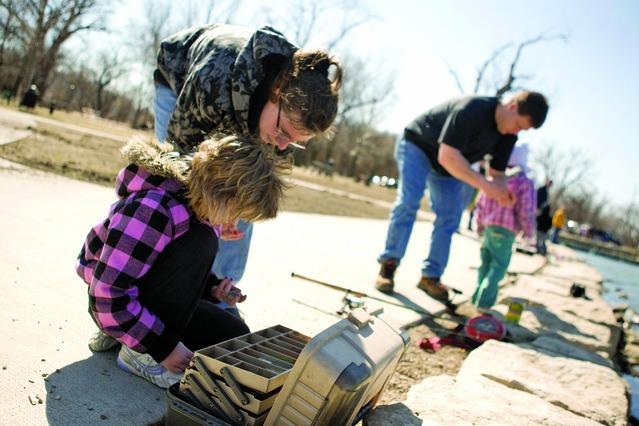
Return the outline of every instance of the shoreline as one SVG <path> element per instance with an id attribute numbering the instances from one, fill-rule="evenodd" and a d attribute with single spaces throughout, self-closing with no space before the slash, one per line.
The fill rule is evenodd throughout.
<path id="1" fill-rule="evenodd" d="M 496 418 L 503 424 L 591 424 L 626 425 L 630 420 L 630 387 L 623 375 L 625 371 L 620 360 L 626 341 L 623 329 L 613 314 L 613 308 L 603 298 L 603 276 L 600 271 L 586 263 L 574 250 L 553 244 L 555 258 L 533 275 L 517 275 L 512 283 L 500 288 L 499 302 L 490 313 L 502 320 L 510 298 L 523 297 L 528 301 L 519 324 L 506 324 L 510 337 L 509 342 L 490 340 L 468 354 L 457 373 L 431 376 L 412 386 L 404 401 L 376 408 L 370 421 L 370 425 L 399 424 L 494 424 Z M 573 282 L 585 285 L 587 298 L 573 298 L 568 292 Z"/>
<path id="2" fill-rule="evenodd" d="M 559 236 L 559 242 L 573 249 L 590 253 L 592 253 L 615 260 L 626 262 L 633 265 L 639 265 L 639 251 L 623 246 L 617 246 L 611 243 L 604 243 L 562 231 Z"/>

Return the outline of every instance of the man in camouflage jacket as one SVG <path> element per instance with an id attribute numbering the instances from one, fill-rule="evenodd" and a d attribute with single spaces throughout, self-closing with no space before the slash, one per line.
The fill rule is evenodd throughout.
<path id="1" fill-rule="evenodd" d="M 209 134 L 239 134 L 248 132 L 258 136 L 260 115 L 270 97 L 273 84 L 279 73 L 298 49 L 279 32 L 269 27 L 264 27 L 255 31 L 242 27 L 223 24 L 213 24 L 190 28 L 174 34 L 161 42 L 154 77 L 156 88 L 156 98 L 154 103 L 156 136 L 160 141 L 169 140 L 183 153 L 191 152 Z M 213 273 L 219 277 L 227 277 L 236 282 L 242 278 L 246 266 L 252 233 L 252 225 L 241 220 L 237 225 L 238 232 L 229 238 L 240 238 L 236 241 L 220 239 L 218 253 L 213 266 Z"/>
<path id="2" fill-rule="evenodd" d="M 268 97 L 271 85 L 281 68 L 298 49 L 279 32 L 269 27 L 264 27 L 254 32 L 247 28 L 221 24 L 213 24 L 184 30 L 166 39 L 161 43 L 154 77 L 157 84 L 168 86 L 177 97 L 177 102 L 168 124 L 168 139 L 184 152 L 190 151 L 204 139 L 205 135 L 212 132 L 229 134 L 256 133 L 259 114 Z"/>

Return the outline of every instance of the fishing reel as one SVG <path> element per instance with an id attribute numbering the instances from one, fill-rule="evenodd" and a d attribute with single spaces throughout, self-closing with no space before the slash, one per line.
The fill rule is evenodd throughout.
<path id="1" fill-rule="evenodd" d="M 356 296 L 349 291 L 348 290 L 342 299 L 342 305 L 341 309 L 337 311 L 337 314 L 342 315 L 347 315 L 354 309 L 360 308 L 365 306 L 365 302 L 363 298 Z"/>

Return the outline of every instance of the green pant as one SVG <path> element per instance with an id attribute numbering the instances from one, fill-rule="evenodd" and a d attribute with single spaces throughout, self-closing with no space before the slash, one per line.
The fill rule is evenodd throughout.
<path id="1" fill-rule="evenodd" d="M 477 287 L 472 297 L 472 303 L 478 307 L 483 308 L 490 308 L 495 304 L 497 297 L 498 289 L 498 285 L 505 275 L 512 255 L 512 246 L 516 235 L 510 230 L 497 226 L 492 225 L 487 227 L 484 232 L 484 238 L 481 249 L 481 265 L 478 271 Z"/>

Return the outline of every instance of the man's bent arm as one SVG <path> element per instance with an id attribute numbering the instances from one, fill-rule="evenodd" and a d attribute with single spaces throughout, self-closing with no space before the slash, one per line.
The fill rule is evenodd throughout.
<path id="1" fill-rule="evenodd" d="M 479 173 L 473 170 L 468 162 L 463 156 L 459 150 L 444 143 L 442 143 L 439 150 L 438 157 L 439 162 L 451 175 L 464 182 L 486 193 L 488 197 L 495 199 L 502 205 L 512 205 L 513 201 L 508 191 L 505 176 L 503 178 L 497 177 L 499 183 L 490 182 Z M 498 175 L 503 173 L 494 170 Z"/>
<path id="2" fill-rule="evenodd" d="M 481 174 L 473 170 L 468 162 L 463 156 L 459 150 L 442 142 L 440 145 L 438 156 L 438 161 L 451 175 L 464 182 L 480 190 L 484 190 L 488 182 Z"/>

